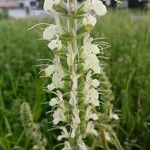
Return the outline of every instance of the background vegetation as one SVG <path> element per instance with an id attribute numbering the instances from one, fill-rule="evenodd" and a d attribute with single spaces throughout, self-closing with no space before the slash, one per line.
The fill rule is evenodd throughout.
<path id="1" fill-rule="evenodd" d="M 107 72 L 110 78 L 112 84 L 112 88 L 116 99 L 114 103 L 117 109 L 120 109 L 121 116 L 120 125 L 116 130 L 116 131 L 123 145 L 126 150 L 150 150 L 149 140 L 150 142 L 150 115 L 149 111 L 150 101 L 150 75 L 149 77 L 150 69 L 150 28 L 149 12 L 139 12 L 121 11 L 110 12 L 104 17 L 99 20 L 96 29 L 93 33 L 94 36 L 102 37 L 106 37 L 107 41 L 111 43 L 111 47 L 105 51 L 106 55 L 110 56 L 110 60 L 108 62 Z M 50 125 L 49 120 L 50 116 L 45 114 L 48 110 L 48 106 L 43 104 L 42 103 L 50 99 L 49 95 L 42 90 L 42 85 L 44 85 L 44 81 L 38 77 L 38 68 L 35 67 L 38 58 L 47 58 L 51 56 L 49 50 L 44 42 L 37 39 L 41 38 L 42 33 L 40 28 L 35 29 L 30 32 L 26 31 L 28 27 L 40 22 L 49 22 L 50 18 L 42 20 L 38 19 L 28 19 L 16 21 L 14 20 L 4 20 L 0 22 L 0 150 L 29 150 L 31 143 L 22 126 L 20 115 L 20 104 L 25 101 L 29 102 L 32 109 L 33 116 L 41 131 L 46 137 L 48 141 L 47 149 L 49 150 L 56 144 L 55 135 L 55 131 L 48 131 Z"/>

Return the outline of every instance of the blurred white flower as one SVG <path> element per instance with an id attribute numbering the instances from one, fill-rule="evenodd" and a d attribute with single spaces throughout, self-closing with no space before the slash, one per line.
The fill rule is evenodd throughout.
<path id="1" fill-rule="evenodd" d="M 99 48 L 97 44 L 93 44 L 92 42 L 93 38 L 90 38 L 89 35 L 88 33 L 84 38 L 83 43 L 83 51 L 85 59 L 89 54 L 98 54 L 100 52 Z"/>
<path id="2" fill-rule="evenodd" d="M 54 84 L 52 83 L 48 85 L 47 86 L 48 91 L 51 91 L 55 89 L 56 88 Z"/>
<path id="3" fill-rule="evenodd" d="M 64 148 L 61 150 L 72 150 L 70 143 L 67 141 L 65 141 L 64 144 Z"/>
<path id="4" fill-rule="evenodd" d="M 59 98 L 52 98 L 49 102 L 49 103 L 50 106 L 54 106 L 58 104 L 59 104 L 58 99 Z"/>
<path id="5" fill-rule="evenodd" d="M 62 67 L 59 63 L 60 62 L 56 62 L 59 64 L 55 64 L 55 68 L 53 72 L 52 81 L 52 83 L 48 85 L 47 84 L 47 89 L 50 91 L 55 90 L 53 89 L 61 88 L 63 85 L 62 77 L 63 78 L 65 74 Z"/>
<path id="6" fill-rule="evenodd" d="M 83 52 L 82 57 L 84 58 L 85 62 L 84 66 L 85 68 L 85 69 L 89 70 L 87 69 L 91 69 L 96 73 L 100 73 L 101 71 L 101 69 L 99 65 L 99 60 L 96 55 L 97 54 L 99 53 L 99 49 L 97 45 L 95 44 L 91 44 L 92 40 L 93 39 L 88 37 L 90 36 L 89 35 L 85 36 L 83 43 Z"/>
<path id="7" fill-rule="evenodd" d="M 104 132 L 106 140 L 109 141 L 111 140 L 111 138 L 108 132 Z"/>
<path id="8" fill-rule="evenodd" d="M 99 61 L 96 55 L 94 54 L 89 54 L 87 58 L 86 57 L 84 66 L 86 70 L 92 69 L 95 73 L 101 73 L 101 69 L 99 65 Z"/>
<path id="9" fill-rule="evenodd" d="M 64 138 L 68 138 L 69 136 L 69 134 L 66 128 L 65 127 L 61 127 L 59 128 L 63 131 L 61 131 L 61 135 L 60 135 L 57 137 L 58 141 L 62 140 Z"/>
<path id="10" fill-rule="evenodd" d="M 50 65 L 46 68 L 45 69 L 45 76 L 48 77 L 49 77 L 53 74 L 55 67 L 54 65 Z"/>
<path id="11" fill-rule="evenodd" d="M 84 25 L 86 30 L 88 30 L 95 26 L 95 25 L 97 21 L 95 17 L 89 14 L 86 14 L 84 18 L 83 19 L 83 25 Z"/>
<path id="12" fill-rule="evenodd" d="M 52 50 L 57 49 L 55 48 L 60 49 L 62 48 L 62 44 L 60 40 L 58 38 L 53 40 L 48 44 L 48 47 Z"/>
<path id="13" fill-rule="evenodd" d="M 92 79 L 92 71 L 91 70 L 89 71 L 88 72 L 86 76 L 86 79 L 84 91 L 87 92 L 88 92 L 88 90 L 92 87 L 97 88 L 100 84 L 99 80 L 95 79 Z"/>
<path id="14" fill-rule="evenodd" d="M 53 124 L 56 125 L 61 121 L 66 121 L 66 117 L 64 113 L 65 113 L 65 110 L 61 109 L 62 108 L 58 108 L 54 111 L 53 116 Z"/>
<path id="15" fill-rule="evenodd" d="M 56 36 L 57 36 L 58 32 L 59 34 L 59 29 L 58 25 L 50 24 L 52 25 L 50 25 L 46 28 L 45 29 L 43 33 L 43 39 L 45 40 L 49 40 L 49 41 Z"/>
<path id="16" fill-rule="evenodd" d="M 92 86 L 96 88 L 96 86 L 97 88 L 100 84 L 99 80 L 95 79 L 93 80 L 92 81 Z"/>
<path id="17" fill-rule="evenodd" d="M 87 124 L 86 133 L 92 134 L 96 136 L 98 136 L 98 132 L 94 129 L 94 123 L 91 121 L 90 120 Z"/>
<path id="18" fill-rule="evenodd" d="M 84 142 L 85 141 L 83 141 L 81 136 L 80 135 L 77 141 L 77 144 L 79 148 L 79 150 L 87 150 L 87 148 Z"/>
<path id="19" fill-rule="evenodd" d="M 87 0 L 89 1 L 85 1 L 84 8 L 85 11 L 88 11 L 93 10 L 97 15 L 102 16 L 106 14 L 107 12 L 106 6 L 105 6 L 101 0 Z"/>
<path id="20" fill-rule="evenodd" d="M 92 107 L 89 105 L 86 110 L 86 112 L 85 117 L 86 121 L 91 120 L 89 119 L 97 120 L 98 118 L 97 114 L 92 112 Z"/>
<path id="21" fill-rule="evenodd" d="M 61 0 L 45 0 L 44 3 L 44 10 L 47 11 L 51 11 L 53 6 L 53 5 L 57 5 L 60 1 Z"/>
<path id="22" fill-rule="evenodd" d="M 64 103 L 63 96 L 61 92 L 57 90 L 57 96 L 59 97 L 53 98 L 51 99 L 49 103 L 50 107 L 51 106 L 59 105 L 59 107 L 62 107 L 60 108 L 65 109 Z"/>
<path id="23" fill-rule="evenodd" d="M 84 90 L 85 100 L 84 102 L 87 104 L 91 104 L 95 106 L 99 106 L 99 94 L 97 90 L 96 91 L 95 87 L 99 86 L 99 81 L 96 79 L 93 80 L 91 76 L 91 74 L 92 76 L 91 71 L 89 71 L 86 76 L 86 78 Z"/>
<path id="24" fill-rule="evenodd" d="M 116 120 L 119 120 L 119 118 L 117 114 L 113 114 L 113 118 Z"/>
<path id="25" fill-rule="evenodd" d="M 90 88 L 86 94 L 85 92 L 85 103 L 87 104 L 91 104 L 95 106 L 99 106 L 99 94 L 97 90 L 93 88 Z"/>
<path id="26" fill-rule="evenodd" d="M 110 112 L 110 118 L 112 119 L 119 120 L 119 116 L 117 114 Z"/>

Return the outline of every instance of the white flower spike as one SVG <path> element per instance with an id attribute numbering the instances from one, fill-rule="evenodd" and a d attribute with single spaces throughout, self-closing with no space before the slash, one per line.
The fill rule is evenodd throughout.
<path id="1" fill-rule="evenodd" d="M 98 38 L 95 39 L 90 36 L 90 33 L 97 23 L 97 17 L 105 15 L 107 11 L 105 6 L 101 0 L 86 0 L 81 4 L 77 3 L 77 0 L 69 0 L 65 1 L 57 0 L 44 0 L 44 9 L 49 14 L 53 15 L 55 22 L 54 24 L 50 24 L 43 30 L 43 38 L 47 43 L 48 48 L 51 52 L 50 64 L 47 65 L 49 59 L 43 59 L 47 67 L 41 69 L 41 73 L 45 75 L 41 76 L 48 78 L 47 92 L 51 94 L 49 103 L 51 116 L 53 117 L 51 122 L 55 128 L 62 132 L 57 137 L 57 141 L 63 141 L 63 143 L 58 144 L 59 147 L 63 146 L 62 150 L 85 150 L 98 148 L 99 146 L 104 147 L 103 140 L 100 135 L 98 139 L 94 137 L 102 134 L 99 128 L 99 117 L 101 117 L 102 126 L 106 140 L 105 146 L 108 143 L 116 140 L 113 135 L 115 134 L 111 129 L 113 126 L 113 119 L 117 120 L 119 119 L 118 115 L 114 113 L 113 106 L 111 103 L 113 95 L 110 88 L 110 84 L 104 71 L 102 66 L 103 64 L 100 58 L 105 56 L 101 57 L 103 49 L 103 45 L 107 43 Z M 89 144 L 87 141 L 89 134 L 94 140 L 94 142 Z M 117 146 L 119 145 L 117 139 Z M 123 149 L 119 147 L 119 150 Z"/>

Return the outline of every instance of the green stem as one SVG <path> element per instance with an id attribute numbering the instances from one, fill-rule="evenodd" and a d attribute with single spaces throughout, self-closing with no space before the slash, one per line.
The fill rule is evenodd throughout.
<path id="1" fill-rule="evenodd" d="M 76 20 L 73 18 L 72 13 L 70 10 L 71 10 L 71 3 L 75 3 L 73 4 L 76 5 L 76 0 L 70 1 L 72 0 L 68 0 L 69 12 L 68 11 L 69 15 L 68 21 L 69 21 L 68 29 L 70 33 L 71 43 L 72 50 L 71 55 L 74 55 L 74 52 L 76 55 L 77 51 L 77 41 L 76 32 L 77 34 Z M 70 76 L 73 78 L 77 76 L 76 69 L 76 67 L 75 60 L 73 60 L 72 65 L 70 67 Z M 70 141 L 72 148 L 76 150 L 77 148 L 77 138 L 76 135 L 74 139 L 70 139 Z M 77 88 L 74 87 L 72 83 L 72 85 L 71 91 L 75 96 L 77 101 Z M 77 110 L 77 106 L 73 107 L 72 105 L 71 107 L 72 111 L 76 107 Z M 74 83 L 73 79 L 72 82 L 73 83 Z M 72 56 L 71 57 L 72 59 Z"/>
<path id="2" fill-rule="evenodd" d="M 102 141 L 103 146 L 103 150 L 110 150 L 108 144 L 106 140 L 104 131 L 102 125 L 101 127 L 100 118 L 98 121 L 98 126 L 97 126 L 99 131 L 99 135 Z"/>

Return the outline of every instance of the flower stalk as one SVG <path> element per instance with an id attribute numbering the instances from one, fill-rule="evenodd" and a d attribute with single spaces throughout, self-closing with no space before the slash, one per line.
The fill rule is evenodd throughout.
<path id="1" fill-rule="evenodd" d="M 48 78 L 50 82 L 46 87 L 46 91 L 51 94 L 51 98 L 49 102 L 53 118 L 52 122 L 56 129 L 61 132 L 57 139 L 59 141 L 63 141 L 63 145 L 62 150 L 91 150 L 100 147 L 105 150 L 109 150 L 109 146 L 110 144 L 115 146 L 118 141 L 116 141 L 116 135 L 114 136 L 112 128 L 114 126 L 113 121 L 119 119 L 118 115 L 113 111 L 112 98 L 113 98 L 110 84 L 104 71 L 102 59 L 108 58 L 103 56 L 104 52 L 103 50 L 108 47 L 108 44 L 100 39 L 94 39 L 90 37 L 90 33 L 93 29 L 97 21 L 97 16 L 101 16 L 105 15 L 107 11 L 105 6 L 101 0 L 87 0 L 81 3 L 77 3 L 77 0 L 69 0 L 65 1 L 59 0 L 45 0 L 44 5 L 44 10 L 52 13 L 56 24 L 51 24 L 43 31 L 43 39 L 47 41 L 50 49 L 54 54 L 53 59 L 46 63 L 49 63 L 48 67 L 42 67 L 40 72 L 42 77 Z M 46 58 L 42 61 L 46 62 Z"/>

